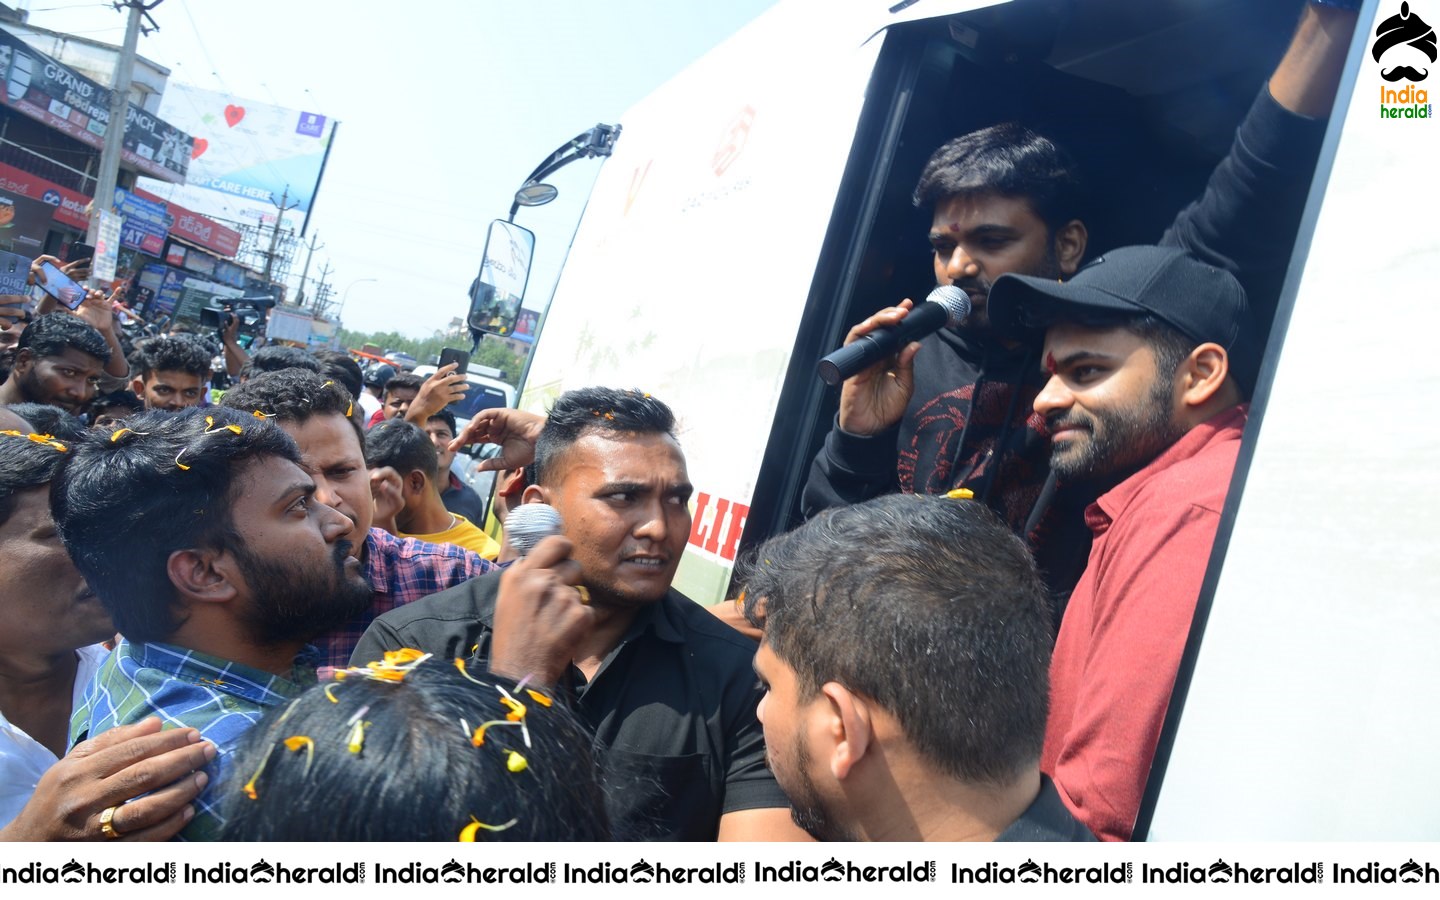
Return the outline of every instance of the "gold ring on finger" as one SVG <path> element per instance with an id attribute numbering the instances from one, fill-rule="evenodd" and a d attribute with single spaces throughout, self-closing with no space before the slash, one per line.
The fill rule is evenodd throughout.
<path id="1" fill-rule="evenodd" d="M 115 839 L 119 838 L 123 835 L 114 827 L 113 822 L 114 815 L 118 807 L 112 806 L 101 812 L 99 821 L 101 834 L 108 839 Z"/>
<path id="2" fill-rule="evenodd" d="M 587 588 L 583 585 L 577 585 L 575 588 L 578 594 L 582 605 L 589 605 L 591 601 L 590 595 Z"/>

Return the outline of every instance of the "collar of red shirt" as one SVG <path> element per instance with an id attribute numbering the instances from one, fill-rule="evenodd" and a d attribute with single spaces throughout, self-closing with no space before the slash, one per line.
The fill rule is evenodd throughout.
<path id="1" fill-rule="evenodd" d="M 1124 509 L 1149 481 L 1172 466 L 1196 456 L 1218 438 L 1238 437 L 1247 420 L 1249 404 L 1243 403 L 1217 414 L 1189 431 L 1148 465 L 1103 495 L 1085 510 L 1085 522 L 1096 536 L 1105 532 L 1120 510 Z"/>

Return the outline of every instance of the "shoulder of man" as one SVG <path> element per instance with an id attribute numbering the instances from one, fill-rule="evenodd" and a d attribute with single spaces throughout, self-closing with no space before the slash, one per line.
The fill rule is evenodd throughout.
<path id="1" fill-rule="evenodd" d="M 431 579 L 427 593 L 434 593 L 495 569 L 495 565 L 474 552 L 452 544 L 436 544 L 409 537 L 398 537 L 377 528 L 372 528 L 369 537 L 371 554 L 367 566 L 367 572 L 373 583 L 379 581 L 388 585 L 393 593 L 397 581 L 404 578 L 424 575 Z"/>
<path id="2" fill-rule="evenodd" d="M 409 647 L 437 654 L 455 655 L 465 636 L 489 630 L 493 624 L 493 613 L 501 572 L 497 569 L 390 611 L 380 616 L 365 630 L 350 660 L 354 665 L 378 657 L 383 651 Z"/>
<path id="3" fill-rule="evenodd" d="M 668 620 L 686 641 L 692 640 L 708 644 L 707 651 L 719 654 L 722 658 L 740 663 L 749 670 L 756 648 L 756 643 L 719 619 L 711 612 L 672 588 L 661 601 Z"/>

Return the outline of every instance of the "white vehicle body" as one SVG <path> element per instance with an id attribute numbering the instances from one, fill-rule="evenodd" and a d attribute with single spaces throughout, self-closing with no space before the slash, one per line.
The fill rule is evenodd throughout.
<path id="1" fill-rule="evenodd" d="M 1247 434 L 1137 834 L 1169 839 L 1440 839 L 1439 719 L 1431 713 L 1440 698 L 1440 431 L 1427 385 L 1438 384 L 1433 347 L 1440 319 L 1440 230 L 1436 226 L 1440 124 L 1377 116 L 1378 65 L 1368 52 L 1378 20 L 1399 13 L 1399 0 L 1365 3 L 1294 253 Z M 521 407 L 538 411 L 562 391 L 591 384 L 643 388 L 674 407 L 696 490 L 693 531 L 676 587 L 703 603 L 723 596 L 737 551 L 795 523 L 797 495 L 835 404 L 814 376 L 814 365 L 863 314 L 925 290 L 925 219 L 906 218 L 906 195 L 930 149 L 967 129 L 966 102 L 1004 107 L 1007 82 L 965 80 L 963 64 L 983 45 L 993 6 L 1044 17 L 1057 4 L 916 3 L 896 17 L 880 2 L 782 3 L 632 109 L 586 208 L 538 340 Z M 1121 89 L 1154 114 L 1157 128 L 1195 128 L 1194 147 L 1214 156 L 1225 127 L 1206 121 L 1203 101 L 1236 73 L 1268 73 L 1300 9 L 1298 1 L 1215 3 L 1195 0 L 1074 0 L 1074 20 L 1044 61 L 1067 75 Z M 1431 23 L 1440 22 L 1440 2 L 1410 4 Z M 952 128 L 926 121 L 960 110 Z"/>

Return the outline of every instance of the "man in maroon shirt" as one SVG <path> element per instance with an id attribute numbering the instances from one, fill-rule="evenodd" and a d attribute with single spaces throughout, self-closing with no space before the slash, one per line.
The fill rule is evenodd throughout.
<path id="1" fill-rule="evenodd" d="M 1065 282 L 1012 275 L 997 280 L 990 295 L 991 317 L 1011 329 L 1045 327 L 1043 363 L 1051 378 L 1033 403 L 1052 435 L 1051 466 L 1060 478 L 1099 497 L 1085 512 L 1095 542 L 1063 618 L 1050 668 L 1052 694 L 1040 769 L 1054 780 L 1066 805 L 1102 840 L 1130 838 L 1230 482 L 1248 409 L 1244 401 L 1257 362 L 1244 292 L 1234 277 L 1171 247 L 1128 247 L 1106 253 Z"/>

